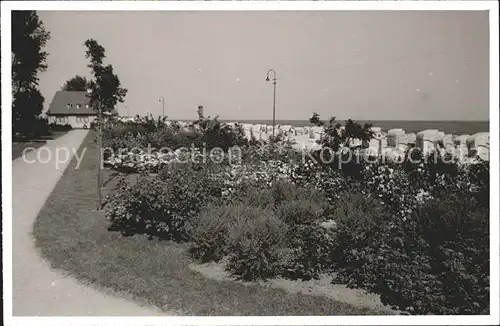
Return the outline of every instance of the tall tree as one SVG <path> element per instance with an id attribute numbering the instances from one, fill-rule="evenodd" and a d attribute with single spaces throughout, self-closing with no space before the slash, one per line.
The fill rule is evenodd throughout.
<path id="1" fill-rule="evenodd" d="M 89 82 L 89 87 L 92 91 L 90 98 L 90 105 L 96 110 L 101 109 L 101 112 L 112 112 L 118 102 L 123 102 L 128 90 L 122 87 L 118 77 L 114 72 L 112 65 L 104 65 L 103 60 L 105 57 L 105 49 L 95 39 L 90 39 L 85 42 L 86 49 L 86 56 L 90 61 L 88 66 L 91 70 L 93 79 Z"/>
<path id="2" fill-rule="evenodd" d="M 77 75 L 76 76 L 66 81 L 62 87 L 62 90 L 69 91 L 86 91 L 87 89 L 90 85 L 89 81 L 84 77 Z"/>
<path id="3" fill-rule="evenodd" d="M 12 107 L 13 111 L 13 132 L 18 132 L 25 133 L 30 131 L 38 115 L 42 112 L 44 99 L 38 88 L 38 73 L 45 71 L 48 67 L 46 61 L 48 54 L 44 49 L 47 42 L 50 38 L 50 33 L 45 30 L 42 22 L 35 11 L 12 11 L 12 50 L 13 64 L 12 62 L 13 103 Z"/>

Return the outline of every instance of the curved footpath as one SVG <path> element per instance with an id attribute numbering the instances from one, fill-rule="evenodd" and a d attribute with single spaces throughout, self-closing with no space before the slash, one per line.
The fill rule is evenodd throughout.
<path id="1" fill-rule="evenodd" d="M 143 308 L 129 301 L 112 295 L 99 292 L 78 282 L 74 279 L 52 269 L 47 261 L 42 259 L 36 248 L 32 234 L 33 226 L 39 212 L 62 175 L 87 134 L 88 130 L 73 130 L 67 134 L 54 140 L 49 140 L 47 144 L 27 154 L 25 161 L 22 156 L 12 161 L 13 203 L 12 235 L 13 245 L 13 316 L 156 316 L 161 315 L 160 311 L 150 308 Z M 54 159 L 44 164 L 40 162 L 28 163 L 26 162 L 36 160 L 38 152 L 44 161 L 49 151 L 54 157 L 58 148 L 68 148 L 71 157 L 57 167 Z M 60 150 L 62 159 L 64 154 Z"/>

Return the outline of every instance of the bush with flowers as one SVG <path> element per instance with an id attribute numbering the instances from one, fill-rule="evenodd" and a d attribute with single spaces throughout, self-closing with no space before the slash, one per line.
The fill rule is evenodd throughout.
<path id="1" fill-rule="evenodd" d="M 404 220 L 414 211 L 419 201 L 424 201 L 431 198 L 430 194 L 424 189 L 417 189 L 410 178 L 407 172 L 396 165 L 380 165 L 376 166 L 365 166 L 364 178 L 366 181 L 366 185 L 370 192 L 379 198 L 381 204 L 386 206 L 389 210 Z"/>
<path id="2" fill-rule="evenodd" d="M 336 251 L 334 256 L 337 263 L 336 270 L 342 281 L 353 287 L 360 288 L 380 294 L 382 302 L 413 314 L 481 314 L 488 313 L 489 305 L 489 252 L 488 209 L 483 208 L 469 193 L 462 191 L 431 199 L 423 203 L 405 220 L 390 213 L 386 210 L 365 205 L 351 210 L 343 209 L 344 217 L 338 220 Z M 352 205 L 353 200 L 349 200 L 343 207 Z"/>
<path id="3" fill-rule="evenodd" d="M 132 151 L 121 151 L 117 153 L 112 152 L 112 155 L 106 155 L 104 161 L 104 166 L 119 171 L 129 173 L 143 173 L 141 172 L 157 173 L 167 166 L 174 163 L 183 163 L 188 164 L 197 163 L 201 163 L 207 160 L 207 157 L 203 155 L 200 149 L 192 147 L 190 150 L 186 149 L 178 149 L 174 151 L 165 152 L 155 151 L 146 151 L 138 149 L 132 149 Z"/>
<path id="4" fill-rule="evenodd" d="M 337 199 L 338 200 L 341 193 L 348 188 L 354 188 L 358 187 L 357 181 L 347 178 L 342 172 L 327 165 L 317 163 L 313 160 L 306 157 L 306 159 L 290 168 L 290 177 L 291 181 L 298 185 L 305 186 L 311 186 L 320 191 L 326 194 L 326 200 L 333 205 Z"/>
<path id="5" fill-rule="evenodd" d="M 413 151 L 413 155 L 412 160 L 408 159 L 402 164 L 402 168 L 408 173 L 412 184 L 415 188 L 422 189 L 431 194 L 436 196 L 445 195 L 451 191 L 458 191 L 462 190 L 467 191 L 486 207 L 489 207 L 489 162 L 482 160 L 478 157 L 465 163 L 461 162 L 458 158 L 454 157 L 449 153 L 442 153 L 436 152 L 429 154 L 425 159 L 419 151 Z"/>
<path id="6" fill-rule="evenodd" d="M 223 184 L 222 191 L 222 195 L 228 202 L 239 198 L 245 195 L 248 191 L 248 189 L 257 187 L 261 189 L 269 188 L 279 180 L 286 180 L 290 178 L 291 165 L 278 161 L 266 161 L 248 164 L 230 165 L 221 165 L 221 170 L 211 175 L 213 179 L 222 180 Z"/>

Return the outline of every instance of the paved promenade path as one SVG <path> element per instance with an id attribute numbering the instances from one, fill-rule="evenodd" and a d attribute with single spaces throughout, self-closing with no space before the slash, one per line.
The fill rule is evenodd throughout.
<path id="1" fill-rule="evenodd" d="M 25 160 L 21 157 L 12 161 L 13 205 L 12 237 L 13 241 L 13 316 L 153 316 L 162 315 L 158 310 L 143 308 L 133 303 L 110 294 L 101 293 L 58 271 L 51 269 L 49 263 L 42 259 L 35 247 L 33 235 L 33 225 L 39 212 L 71 160 L 61 164 L 57 168 L 54 159 L 45 164 L 38 162 L 30 164 L 25 161 L 36 160 L 38 152 L 43 161 L 47 157 L 49 151 L 54 156 L 57 148 L 68 148 L 71 156 L 78 149 L 88 132 L 87 130 L 73 130 L 67 134 L 54 140 L 49 140 L 46 145 L 28 153 Z"/>

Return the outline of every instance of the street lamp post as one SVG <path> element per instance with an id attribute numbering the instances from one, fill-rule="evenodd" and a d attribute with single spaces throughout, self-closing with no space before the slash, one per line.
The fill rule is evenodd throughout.
<path id="1" fill-rule="evenodd" d="M 165 101 L 163 96 L 162 96 L 160 97 L 159 98 L 159 102 L 163 103 L 162 104 L 162 119 L 165 115 L 164 114 L 164 103 Z"/>
<path id="2" fill-rule="evenodd" d="M 276 94 L 276 87 L 277 81 L 276 74 L 275 70 L 271 69 L 269 69 L 267 73 L 266 81 L 272 81 L 273 86 L 274 90 L 273 97 L 273 139 L 275 135 L 275 120 Z M 270 80 L 270 73 L 272 73 L 272 77 Z"/>
<path id="3" fill-rule="evenodd" d="M 102 205 L 101 184 L 101 175 L 100 171 L 101 167 L 101 132 L 102 128 L 101 121 L 101 108 L 99 104 L 97 106 L 98 119 L 97 117 L 97 162 L 97 197 L 98 201 L 97 206 L 97 210 L 100 210 Z M 88 88 L 90 89 L 87 89 L 87 96 L 90 97 L 92 93 L 92 89 Z"/>

